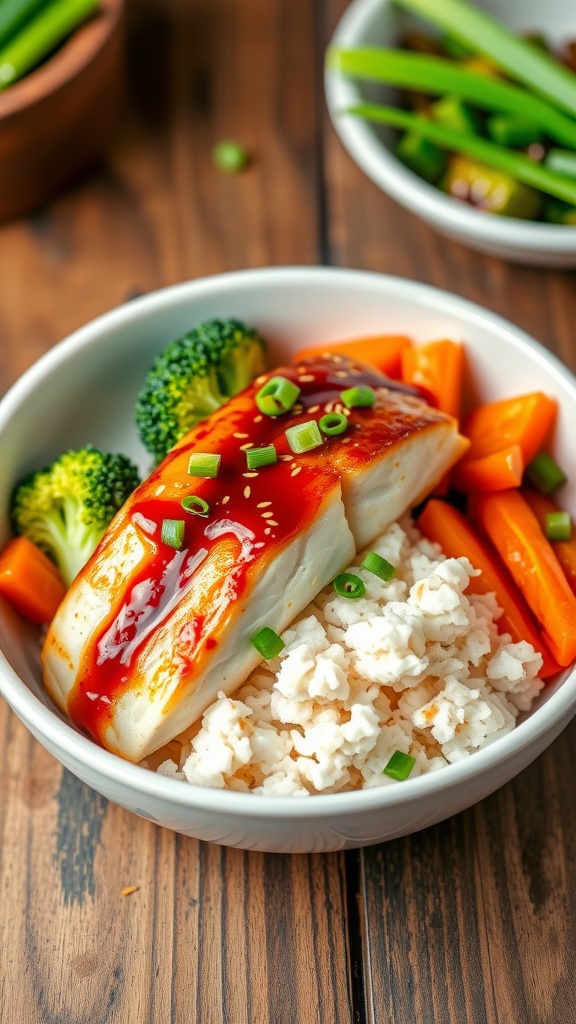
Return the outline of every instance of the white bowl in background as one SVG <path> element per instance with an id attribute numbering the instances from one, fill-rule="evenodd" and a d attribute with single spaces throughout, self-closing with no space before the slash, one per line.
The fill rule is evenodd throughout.
<path id="1" fill-rule="evenodd" d="M 325 74 L 326 98 L 333 124 L 343 144 L 359 167 L 385 192 L 398 202 L 448 236 L 475 249 L 512 261 L 539 266 L 576 266 L 576 226 L 556 225 L 510 218 L 479 211 L 447 195 L 412 172 L 394 155 L 393 148 L 398 135 L 392 129 L 339 113 L 350 106 L 366 100 L 396 103 L 393 90 L 371 83 L 346 79 L 334 70 Z M 393 5 L 392 0 L 353 0 L 339 22 L 330 45 L 347 48 L 365 45 L 376 46 L 395 46 L 407 26 L 417 23 Z M 537 0 L 475 0 L 475 5 L 484 9 L 515 30 L 542 30 L 552 45 L 559 47 L 568 40 L 576 38 L 576 5 L 568 0 L 549 0 L 545 7 Z"/>
<path id="2" fill-rule="evenodd" d="M 576 456 L 573 444 L 573 424 L 576 417 L 576 381 L 554 357 L 512 325 L 455 296 L 410 281 L 363 272 L 322 268 L 284 268 L 247 271 L 202 279 L 160 291 L 118 308 L 77 331 L 31 367 L 0 402 L 0 545 L 9 535 L 8 510 L 12 487 L 28 470 L 40 467 L 67 448 L 90 443 L 126 452 L 145 467 L 148 461 L 136 435 L 133 414 L 135 396 L 152 358 L 166 343 L 200 321 L 217 316 L 234 316 L 256 326 L 270 342 L 271 366 L 287 359 L 304 345 L 378 333 L 406 333 L 420 341 L 445 336 L 464 340 L 475 389 L 484 398 L 495 399 L 537 388 L 557 397 L 560 409 L 555 452 L 571 480 L 562 493 L 564 506 L 576 513 Z M 567 671 L 546 687 L 531 713 L 509 734 L 461 762 L 397 785 L 307 798 L 273 797 L 196 787 L 125 762 L 82 735 L 52 706 L 41 685 L 38 634 L 0 604 L 0 692 L 36 738 L 70 771 L 111 800 L 166 827 L 197 838 L 243 848 L 280 852 L 324 851 L 360 846 L 398 837 L 433 824 L 468 807 L 504 784 L 536 758 L 568 723 L 576 711 L 576 671 Z"/>

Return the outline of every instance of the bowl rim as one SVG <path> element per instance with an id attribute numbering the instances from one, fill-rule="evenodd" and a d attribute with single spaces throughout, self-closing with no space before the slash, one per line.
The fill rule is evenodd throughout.
<path id="1" fill-rule="evenodd" d="M 57 51 L 47 61 L 15 83 L 0 94 L 0 121 L 11 116 L 33 107 L 68 83 L 93 62 L 113 35 L 123 15 L 124 0 L 102 0 L 101 5 L 87 21 L 81 25 Z"/>
<path id="2" fill-rule="evenodd" d="M 324 76 L 326 102 L 333 126 L 346 150 L 367 176 L 406 208 L 451 234 L 466 235 L 495 246 L 503 244 L 506 248 L 531 249 L 537 246 L 546 253 L 576 253 L 576 226 L 550 224 L 502 216 L 492 216 L 453 199 L 409 170 L 388 148 L 377 135 L 370 123 L 351 116 L 347 117 L 339 113 L 343 108 L 358 102 L 361 97 L 360 89 L 352 79 L 347 79 L 336 71 L 327 69 Z M 350 47 L 356 45 L 378 10 L 390 4 L 392 0 L 352 0 L 339 21 L 328 46 Z"/>
<path id="3" fill-rule="evenodd" d="M 102 748 L 74 728 L 28 689 L 0 650 L 0 694 L 41 743 L 62 753 L 68 764 L 71 757 L 89 771 L 114 786 L 127 787 L 131 794 L 160 799 L 181 811 L 244 814 L 254 819 L 279 818 L 326 818 L 384 810 L 403 801 L 406 805 L 461 785 L 501 765 L 530 746 L 576 710 L 576 668 L 568 669 L 566 678 L 541 708 L 498 741 L 443 769 L 416 777 L 401 786 L 387 785 L 348 792 L 315 795 L 310 800 L 201 787 L 170 778 L 126 761 Z M 554 376 L 570 387 L 576 406 L 576 378 L 553 354 L 519 328 L 477 304 L 439 288 L 395 276 L 362 270 L 313 266 L 287 266 L 243 270 L 209 276 L 160 289 L 107 312 L 72 333 L 31 365 L 0 400 L 0 443 L 12 417 L 49 375 L 60 370 L 68 361 L 105 339 L 108 331 L 171 306 L 176 301 L 226 293 L 230 288 L 263 289 L 273 284 L 292 283 L 306 288 L 322 284 L 362 285 L 362 281 L 405 298 L 407 304 L 420 301 L 440 312 L 497 332 L 520 351 L 529 351 L 532 359 L 554 371 Z"/>

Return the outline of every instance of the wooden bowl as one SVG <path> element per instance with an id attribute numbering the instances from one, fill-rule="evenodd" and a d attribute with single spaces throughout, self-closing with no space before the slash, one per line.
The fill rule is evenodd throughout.
<path id="1" fill-rule="evenodd" d="M 23 213 L 46 200 L 79 177 L 100 155 L 108 142 L 116 120 L 121 98 L 122 70 L 122 22 L 123 0 L 103 0 L 101 9 L 92 19 L 78 29 L 53 56 L 36 70 L 0 94 L 0 220 Z"/>

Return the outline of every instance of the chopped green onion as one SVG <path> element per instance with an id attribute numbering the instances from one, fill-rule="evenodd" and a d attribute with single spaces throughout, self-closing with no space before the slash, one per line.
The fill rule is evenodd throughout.
<path id="1" fill-rule="evenodd" d="M 327 67 L 350 77 L 364 79 L 435 95 L 453 94 L 485 111 L 510 114 L 530 121 L 561 145 L 576 148 L 576 122 L 546 101 L 517 85 L 498 79 L 488 78 L 442 57 L 389 48 L 361 47 L 347 50 L 329 49 L 327 57 Z"/>
<path id="2" fill-rule="evenodd" d="M 193 514 L 203 516 L 207 516 L 209 513 L 209 504 L 203 499 L 195 495 L 194 495 L 184 497 L 181 501 L 181 505 L 184 510 Z"/>
<path id="3" fill-rule="evenodd" d="M 366 554 L 361 564 L 362 567 L 376 575 L 384 581 L 389 582 L 395 575 L 396 571 L 396 567 L 384 558 L 375 552 L 371 551 Z"/>
<path id="4" fill-rule="evenodd" d="M 181 548 L 183 544 L 185 528 L 185 524 L 183 520 L 164 519 L 162 523 L 161 532 L 161 541 L 165 544 L 177 549 Z"/>
<path id="5" fill-rule="evenodd" d="M 407 132 L 402 135 L 395 149 L 396 156 L 415 173 L 432 184 L 437 183 L 446 169 L 447 158 L 445 153 L 433 143 L 412 132 Z"/>
<path id="6" fill-rule="evenodd" d="M 362 597 L 365 592 L 365 586 L 362 580 L 354 574 L 348 573 L 341 573 L 334 579 L 333 584 L 334 589 L 339 596 L 351 599 L 357 599 Z"/>
<path id="7" fill-rule="evenodd" d="M 512 115 L 496 115 L 489 118 L 486 125 L 489 136 L 496 142 L 503 146 L 520 147 L 527 147 L 542 140 L 542 132 L 539 126 L 524 118 Z M 560 169 L 552 167 L 553 171 Z"/>
<path id="8" fill-rule="evenodd" d="M 285 435 L 290 448 L 296 454 L 301 454 L 320 446 L 323 442 L 316 420 L 312 420 L 297 424 L 289 428 L 285 431 Z"/>
<path id="9" fill-rule="evenodd" d="M 301 390 L 296 384 L 284 377 L 278 376 L 270 379 L 256 394 L 256 403 L 260 411 L 265 415 L 276 416 L 289 411 L 295 404 L 300 394 Z"/>
<path id="10" fill-rule="evenodd" d="M 576 181 L 552 171 L 519 152 L 512 151 L 478 136 L 463 132 L 457 132 L 429 119 L 395 108 L 366 103 L 346 109 L 346 113 L 379 123 L 384 123 L 401 130 L 416 132 L 443 148 L 472 157 L 491 167 L 508 174 L 525 184 L 576 205 Z"/>
<path id="11" fill-rule="evenodd" d="M 525 472 L 527 479 L 543 494 L 550 494 L 557 489 L 567 481 L 566 475 L 551 456 L 544 452 L 540 452 L 528 465 Z"/>
<path id="12" fill-rule="evenodd" d="M 286 645 L 277 633 L 269 627 L 263 627 L 260 631 L 251 638 L 251 642 L 261 656 L 266 660 L 270 660 L 278 655 Z"/>
<path id="13" fill-rule="evenodd" d="M 550 170 L 571 178 L 576 178 L 576 152 L 572 152 L 555 148 L 551 148 L 548 153 L 545 160 L 545 166 Z"/>
<path id="14" fill-rule="evenodd" d="M 241 144 L 233 140 L 222 140 L 215 145 L 212 151 L 212 155 L 214 163 L 219 169 L 229 174 L 236 174 L 246 168 L 250 161 L 250 156 L 248 150 Z"/>
<path id="15" fill-rule="evenodd" d="M 277 454 L 274 444 L 262 447 L 250 449 L 246 451 L 246 463 L 249 470 L 256 470 L 262 467 L 273 464 L 277 462 Z"/>
<path id="16" fill-rule="evenodd" d="M 345 432 L 348 425 L 348 421 L 345 415 L 338 413 L 331 413 L 323 416 L 319 421 L 319 427 L 322 432 L 328 436 L 337 436 Z"/>
<path id="17" fill-rule="evenodd" d="M 217 477 L 219 471 L 221 460 L 220 454 L 197 453 L 190 456 L 187 474 L 201 478 L 213 478 Z"/>
<path id="18" fill-rule="evenodd" d="M 375 393 L 372 387 L 365 386 L 355 386 L 343 391 L 340 396 L 341 400 L 347 408 L 366 407 L 372 407 L 375 403 Z"/>
<path id="19" fill-rule="evenodd" d="M 524 83 L 534 92 L 539 93 L 572 115 L 576 115 L 576 79 L 573 73 L 548 54 L 538 49 L 486 12 L 461 0 L 395 0 L 399 6 L 421 16 L 462 43 L 471 47 L 473 51 L 488 57 L 498 66 L 507 71 L 510 77 Z"/>
<path id="20" fill-rule="evenodd" d="M 398 781 L 405 781 L 411 773 L 417 760 L 412 756 L 396 750 L 391 757 L 383 771 L 389 777 Z"/>
<path id="21" fill-rule="evenodd" d="M 572 536 L 572 527 L 571 518 L 568 512 L 562 511 L 555 511 L 546 514 L 545 525 L 545 534 L 549 541 L 569 541 Z"/>

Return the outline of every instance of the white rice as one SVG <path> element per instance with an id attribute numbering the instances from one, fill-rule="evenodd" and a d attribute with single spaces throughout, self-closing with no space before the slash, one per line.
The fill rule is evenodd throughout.
<path id="1" fill-rule="evenodd" d="M 171 745 L 171 757 L 158 766 L 158 772 L 199 785 L 273 795 L 305 795 L 398 784 L 382 772 L 396 749 L 416 758 L 411 778 L 465 758 L 513 729 L 519 712 L 527 711 L 544 684 L 538 678 L 543 659 L 528 642 L 513 643 L 510 635 L 498 633 L 496 623 L 501 613 L 494 596 L 466 595 L 469 578 L 478 573 L 465 558 L 448 559 L 407 520 L 392 525 L 370 548 L 396 566 L 395 578 L 387 583 L 355 564 L 349 568 L 366 584 L 365 596 L 354 600 L 337 596 L 332 586 L 325 589 L 282 636 L 286 646 L 279 657 L 255 670 L 232 698 L 220 693 L 182 747 Z"/>

